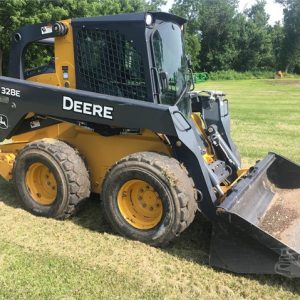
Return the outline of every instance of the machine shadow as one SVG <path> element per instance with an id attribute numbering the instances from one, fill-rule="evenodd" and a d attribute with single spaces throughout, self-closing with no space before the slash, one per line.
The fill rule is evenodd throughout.
<path id="1" fill-rule="evenodd" d="M 99 196 L 96 194 L 92 194 L 90 198 L 85 201 L 80 207 L 76 215 L 72 219 L 73 222 L 78 225 L 93 231 L 96 231 L 100 233 L 109 233 L 113 234 L 113 232 L 106 220 L 104 214 Z"/>
<path id="2" fill-rule="evenodd" d="M 209 250 L 211 230 L 211 224 L 202 216 L 199 213 L 198 215 L 193 223 L 180 237 L 167 247 L 162 249 L 161 250 L 175 257 L 196 263 L 201 265 L 208 266 L 209 258 Z M 96 232 L 114 234 L 104 217 L 103 211 L 101 207 L 101 202 L 98 195 L 92 195 L 86 202 L 82 204 L 79 211 L 71 220 L 71 221 L 77 225 Z M 251 280 L 258 281 L 260 284 L 274 287 L 278 286 L 297 295 L 300 295 L 300 278 L 294 279 L 290 279 L 274 275 L 233 275 L 238 277 L 242 276 Z M 1 192 L 0 197 L 0 202 L 13 208 L 19 208 L 24 209 L 23 205 L 17 198 L 12 184 L 0 179 L 0 188 Z M 227 271 L 218 270 L 218 271 L 228 275 Z"/>
<path id="3" fill-rule="evenodd" d="M 15 208 L 24 208 L 24 207 L 17 197 L 12 183 L 9 183 L 4 180 L 5 179 L 0 178 L 0 192 L 1 190 L 0 198 L 0 202 L 1 202 L 8 206 Z"/>

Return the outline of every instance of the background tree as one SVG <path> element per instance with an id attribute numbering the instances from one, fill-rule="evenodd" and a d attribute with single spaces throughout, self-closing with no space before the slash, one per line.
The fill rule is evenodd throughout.
<path id="1" fill-rule="evenodd" d="M 172 9 L 173 12 L 187 18 L 189 22 L 188 27 L 189 38 L 194 36 L 201 31 L 201 52 L 198 54 L 199 60 L 198 64 L 202 70 L 211 71 L 231 68 L 234 59 L 236 55 L 236 49 L 234 41 L 237 34 L 237 24 L 236 20 L 238 1 L 234 0 L 176 0 Z"/>
<path id="2" fill-rule="evenodd" d="M 281 56 L 282 65 L 286 72 L 295 70 L 300 68 L 300 0 L 278 0 L 276 1 L 284 6 L 284 29 L 283 27 L 284 35 L 284 39 L 282 47 Z"/>
<path id="3" fill-rule="evenodd" d="M 186 31 L 186 37 L 187 49 L 190 53 L 198 70 L 214 71 L 219 70 L 254 71 L 259 70 L 263 70 L 275 71 L 281 69 L 283 64 L 286 70 L 291 66 L 294 71 L 300 68 L 299 58 L 300 20 L 300 0 L 276 0 L 285 6 L 284 29 L 279 22 L 272 26 L 269 23 L 269 17 L 265 10 L 266 0 L 257 0 L 253 6 L 243 12 L 238 11 L 238 0 L 176 0 L 171 11 L 188 19 L 188 23 Z"/>
<path id="4" fill-rule="evenodd" d="M 235 70 L 239 71 L 256 70 L 264 70 L 273 69 L 275 66 L 275 60 L 272 41 L 271 28 L 268 24 L 269 17 L 265 10 L 266 0 L 259 0 L 249 9 L 244 12 L 244 17 L 241 17 L 239 24 L 239 31 L 236 48 L 239 49 L 237 57 L 233 66 Z"/>
<path id="5" fill-rule="evenodd" d="M 275 26 L 270 27 L 270 31 L 272 42 L 272 48 L 274 57 L 274 61 L 275 69 L 279 71 L 280 70 L 284 70 L 282 64 L 282 60 L 281 55 L 284 42 L 284 37 L 285 37 L 283 28 L 280 22 L 277 22 L 273 25 Z"/>

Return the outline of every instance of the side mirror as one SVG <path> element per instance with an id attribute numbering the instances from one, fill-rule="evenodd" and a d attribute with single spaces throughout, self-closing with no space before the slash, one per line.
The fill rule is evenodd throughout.
<path id="1" fill-rule="evenodd" d="M 189 69 L 192 69 L 192 62 L 191 57 L 187 55 L 186 57 L 187 65 Z"/>
<path id="2" fill-rule="evenodd" d="M 161 81 L 162 90 L 163 92 L 168 90 L 169 86 L 169 82 L 168 73 L 164 71 L 162 71 L 159 73 L 160 83 Z"/>
<path id="3" fill-rule="evenodd" d="M 189 77 L 189 81 L 191 85 L 190 90 L 191 91 L 193 91 L 195 88 L 195 82 L 193 72 L 191 68 L 188 69 Z"/>

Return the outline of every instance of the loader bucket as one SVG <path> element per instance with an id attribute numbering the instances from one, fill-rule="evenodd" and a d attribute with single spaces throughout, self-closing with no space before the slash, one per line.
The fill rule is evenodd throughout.
<path id="1" fill-rule="evenodd" d="M 300 166 L 274 153 L 270 153 L 265 159 L 259 162 L 249 170 L 248 174 L 235 184 L 230 193 L 217 208 L 218 217 L 213 227 L 211 246 L 210 264 L 217 267 L 239 273 L 278 274 L 290 277 L 300 277 Z"/>

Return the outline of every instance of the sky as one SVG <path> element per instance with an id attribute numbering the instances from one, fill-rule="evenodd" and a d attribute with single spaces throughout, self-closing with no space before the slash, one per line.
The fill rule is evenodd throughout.
<path id="1" fill-rule="evenodd" d="M 272 26 L 276 21 L 282 21 L 283 17 L 283 11 L 282 7 L 273 0 L 267 0 L 266 11 L 270 16 L 269 22 Z M 239 10 L 242 11 L 247 8 L 251 7 L 256 1 L 257 0 L 240 0 Z M 167 4 L 163 9 L 163 11 L 168 11 L 168 10 L 172 5 L 174 1 L 175 0 L 167 0 Z"/>

